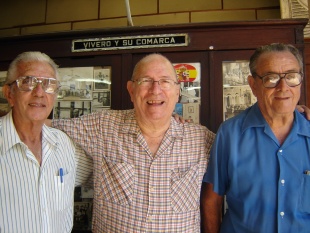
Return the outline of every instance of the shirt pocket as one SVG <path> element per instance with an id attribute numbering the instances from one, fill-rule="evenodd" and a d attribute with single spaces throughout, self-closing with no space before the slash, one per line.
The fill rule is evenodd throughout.
<path id="1" fill-rule="evenodd" d="M 74 194 L 74 179 L 73 174 L 74 173 L 70 172 L 64 175 L 63 176 L 62 182 L 60 176 L 54 176 L 55 189 L 56 191 L 54 196 L 56 205 L 56 209 L 60 211 L 64 210 L 72 206 Z"/>
<path id="2" fill-rule="evenodd" d="M 310 176 L 305 174 L 304 173 L 302 181 L 301 190 L 299 198 L 299 204 L 300 210 L 301 212 L 310 213 Z"/>
<path id="3" fill-rule="evenodd" d="M 131 164 L 111 162 L 112 161 L 103 161 L 102 166 L 102 171 L 100 179 L 101 186 L 103 197 L 106 201 L 123 205 L 129 205 L 132 201 L 133 197 L 134 183 L 134 168 Z"/>
<path id="4" fill-rule="evenodd" d="M 192 210 L 197 210 L 199 207 L 200 190 L 201 186 L 202 174 L 200 178 L 199 176 L 200 172 L 199 171 L 200 166 L 201 165 L 197 164 L 187 169 L 182 171 L 182 169 L 177 169 L 173 170 L 171 177 L 170 191 L 171 193 L 171 203 L 173 211 L 180 213 L 180 212 L 184 212 Z"/>

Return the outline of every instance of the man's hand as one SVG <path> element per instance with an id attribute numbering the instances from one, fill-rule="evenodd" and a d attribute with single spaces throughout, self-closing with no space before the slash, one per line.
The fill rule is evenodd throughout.
<path id="1" fill-rule="evenodd" d="M 177 122 L 180 123 L 184 124 L 186 122 L 183 117 L 175 113 L 172 114 L 172 115 Z"/>
<path id="2" fill-rule="evenodd" d="M 309 120 L 310 120 L 310 110 L 307 106 L 303 105 L 297 105 L 296 108 L 299 112 L 304 113 L 305 113 L 306 119 Z"/>

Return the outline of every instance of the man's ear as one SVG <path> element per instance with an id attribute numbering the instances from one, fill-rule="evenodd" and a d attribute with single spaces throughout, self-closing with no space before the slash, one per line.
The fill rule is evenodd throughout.
<path id="1" fill-rule="evenodd" d="M 254 95 L 255 96 L 256 96 L 257 86 L 256 87 L 256 82 L 255 78 L 251 75 L 249 75 L 247 79 L 250 87 L 252 91 L 252 92 Z"/>
<path id="2" fill-rule="evenodd" d="M 133 101 L 133 90 L 134 86 L 133 88 L 133 82 L 131 81 L 127 81 L 127 90 L 131 98 L 132 103 Z"/>
<path id="3" fill-rule="evenodd" d="M 13 95 L 11 87 L 8 85 L 4 85 L 2 88 L 2 90 L 3 94 L 9 103 L 12 108 L 14 104 L 13 100 L 13 96 L 11 95 Z"/>

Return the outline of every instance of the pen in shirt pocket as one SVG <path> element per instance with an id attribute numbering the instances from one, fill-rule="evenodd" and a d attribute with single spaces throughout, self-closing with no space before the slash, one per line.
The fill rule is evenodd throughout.
<path id="1" fill-rule="evenodd" d="M 310 170 L 305 170 L 304 173 L 305 174 L 309 176 L 310 176 Z"/>
<path id="2" fill-rule="evenodd" d="M 60 182 L 63 183 L 63 168 L 60 168 L 59 170 Z"/>

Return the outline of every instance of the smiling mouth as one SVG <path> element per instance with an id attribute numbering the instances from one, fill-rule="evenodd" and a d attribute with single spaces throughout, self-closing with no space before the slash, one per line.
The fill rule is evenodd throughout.
<path id="1" fill-rule="evenodd" d="M 289 97 L 274 97 L 277 99 L 289 99 Z"/>
<path id="2" fill-rule="evenodd" d="M 152 105 L 160 105 L 164 103 L 164 101 L 152 100 L 151 101 L 147 101 L 147 104 Z"/>
<path id="3" fill-rule="evenodd" d="M 30 103 L 32 104 L 29 104 L 29 106 L 36 107 L 46 107 L 45 104 L 34 103 Z"/>

